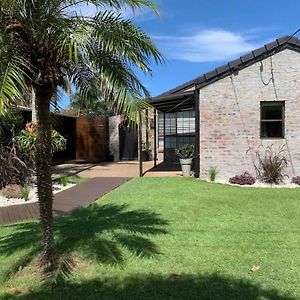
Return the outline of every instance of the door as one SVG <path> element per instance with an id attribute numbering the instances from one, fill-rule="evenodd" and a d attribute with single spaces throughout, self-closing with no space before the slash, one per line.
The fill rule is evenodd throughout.
<path id="1" fill-rule="evenodd" d="M 135 130 L 129 127 L 126 122 L 119 125 L 119 134 L 120 142 L 119 140 L 120 152 L 120 160 L 130 160 L 128 161 L 138 160 L 138 133 L 137 129 Z"/>

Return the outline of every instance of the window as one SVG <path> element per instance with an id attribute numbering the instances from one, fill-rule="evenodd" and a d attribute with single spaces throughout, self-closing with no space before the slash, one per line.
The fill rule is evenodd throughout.
<path id="1" fill-rule="evenodd" d="M 182 111 L 184 112 L 170 113 L 165 113 L 165 138 L 164 135 L 164 114 L 159 112 L 158 119 L 158 145 L 159 149 L 174 149 L 179 147 L 185 144 L 194 144 L 195 136 L 195 111 Z"/>
<path id="2" fill-rule="evenodd" d="M 272 101 L 270 102 L 261 102 L 261 133 L 260 131 L 261 138 L 284 138 L 284 111 L 285 103 L 282 101 Z"/>

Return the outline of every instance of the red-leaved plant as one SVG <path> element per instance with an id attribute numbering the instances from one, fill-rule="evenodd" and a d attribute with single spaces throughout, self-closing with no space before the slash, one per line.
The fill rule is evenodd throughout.
<path id="1" fill-rule="evenodd" d="M 254 177 L 248 173 L 247 172 L 243 173 L 245 174 L 237 175 L 229 179 L 229 181 L 231 184 L 244 185 L 253 185 L 255 182 L 256 181 Z"/>
<path id="2" fill-rule="evenodd" d="M 291 183 L 293 183 L 299 185 L 300 185 L 300 176 L 296 176 L 292 178 Z"/>

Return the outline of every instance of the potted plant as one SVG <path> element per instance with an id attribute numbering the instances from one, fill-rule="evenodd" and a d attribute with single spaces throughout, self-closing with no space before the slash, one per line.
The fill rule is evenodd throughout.
<path id="1" fill-rule="evenodd" d="M 142 145 L 142 161 L 149 161 L 150 159 L 150 143 L 148 142 L 144 142 Z"/>
<path id="2" fill-rule="evenodd" d="M 190 175 L 192 162 L 194 154 L 194 145 L 188 144 L 182 146 L 177 149 L 176 148 L 176 153 L 178 156 L 180 160 L 181 167 L 183 176 L 185 177 L 189 177 Z"/>

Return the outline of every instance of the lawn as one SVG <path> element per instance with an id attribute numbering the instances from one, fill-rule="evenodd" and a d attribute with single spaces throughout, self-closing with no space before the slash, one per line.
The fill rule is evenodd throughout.
<path id="1" fill-rule="evenodd" d="M 146 299 L 173 300 L 198 299 L 229 300 L 238 299 L 300 299 L 300 189 L 269 189 L 243 188 L 206 183 L 190 178 L 145 178 L 132 180 L 101 199 L 96 203 L 69 216 L 57 219 L 55 224 L 56 240 L 59 251 L 67 253 L 73 258 L 65 271 L 66 275 L 58 277 L 56 281 L 42 278 L 34 263 L 34 258 L 39 250 L 40 229 L 36 221 L 0 227 L 0 299 L 122 299 L 135 300 Z M 250 271 L 253 265 L 260 266 L 256 273 Z"/>

